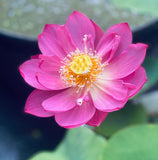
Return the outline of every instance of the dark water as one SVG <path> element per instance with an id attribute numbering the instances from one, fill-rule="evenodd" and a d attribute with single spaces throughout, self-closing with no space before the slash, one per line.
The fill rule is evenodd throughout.
<path id="1" fill-rule="evenodd" d="M 54 149 L 61 140 L 65 132 L 64 128 L 61 128 L 55 123 L 53 118 L 40 118 L 26 114 L 24 112 L 24 107 L 26 99 L 33 89 L 24 82 L 18 71 L 18 68 L 21 63 L 30 58 L 31 54 L 39 53 L 39 50 L 36 41 L 31 41 L 18 38 L 10 36 L 0 33 L 0 52 L 1 56 L 0 71 L 1 75 L 0 80 L 0 160 L 26 160 L 34 153 L 41 150 L 50 150 Z"/>

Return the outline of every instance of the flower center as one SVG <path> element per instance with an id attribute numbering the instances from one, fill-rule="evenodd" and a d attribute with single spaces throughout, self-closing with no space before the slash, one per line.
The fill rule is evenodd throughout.
<path id="1" fill-rule="evenodd" d="M 95 81 L 96 81 L 100 74 L 103 69 L 103 65 L 101 63 L 101 58 L 98 57 L 93 55 L 94 54 L 88 54 L 90 55 L 81 52 L 77 50 L 75 53 L 72 53 L 67 56 L 69 57 L 65 59 L 63 63 L 65 64 L 60 68 L 60 75 L 66 85 L 76 87 L 82 88 L 86 86 L 86 88 L 90 88 L 88 87 Z"/>
<path id="2" fill-rule="evenodd" d="M 78 87 L 80 91 L 80 89 L 85 88 L 87 91 L 93 82 L 94 82 L 98 79 L 100 74 L 104 67 L 104 64 L 101 64 L 101 60 L 102 60 L 98 55 L 97 57 L 95 50 L 94 52 L 91 48 L 87 48 L 88 45 L 90 41 L 88 39 L 88 35 L 85 35 L 83 39 L 84 44 L 85 48 L 85 51 L 83 52 L 78 49 L 77 48 L 75 52 L 70 52 L 67 56 L 62 62 L 64 64 L 60 69 L 60 74 L 61 78 L 65 83 L 67 86 L 71 87 Z"/>
<path id="3" fill-rule="evenodd" d="M 89 56 L 87 55 L 80 55 L 82 56 L 75 57 L 72 62 L 70 66 L 71 69 L 74 73 L 79 74 L 84 74 L 89 72 L 92 66 L 92 62 Z"/>

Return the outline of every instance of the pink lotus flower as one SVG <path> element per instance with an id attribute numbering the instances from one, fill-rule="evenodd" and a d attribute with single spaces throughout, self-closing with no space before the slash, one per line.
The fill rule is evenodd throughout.
<path id="1" fill-rule="evenodd" d="M 135 95 L 142 87 L 147 80 L 145 71 L 141 66 L 146 53 L 147 45 L 140 43 L 132 44 L 132 33 L 127 23 L 118 24 L 113 26 L 104 33 L 94 22 L 81 13 L 74 11 L 69 17 L 65 25 L 49 24 L 46 25 L 43 31 L 38 37 L 38 43 L 42 54 L 32 57 L 32 59 L 27 61 L 20 66 L 20 72 L 25 81 L 30 85 L 36 88 L 30 95 L 27 100 L 25 108 L 25 112 L 41 117 L 49 117 L 54 116 L 57 123 L 61 126 L 67 128 L 73 128 L 85 124 L 93 126 L 99 126 L 102 121 L 104 120 L 108 113 L 121 109 L 124 106 L 128 99 Z"/>

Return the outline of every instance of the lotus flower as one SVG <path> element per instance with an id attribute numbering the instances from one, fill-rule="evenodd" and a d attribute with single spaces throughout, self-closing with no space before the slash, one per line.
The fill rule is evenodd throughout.
<path id="1" fill-rule="evenodd" d="M 110 28 L 104 33 L 103 32 L 98 25 L 81 13 L 74 11 L 68 18 L 65 25 L 49 24 L 46 25 L 43 31 L 38 37 L 38 44 L 41 52 L 38 56 L 34 56 L 20 66 L 20 72 L 25 81 L 36 89 L 31 93 L 27 100 L 25 107 L 25 112 L 40 117 L 49 117 L 54 116 L 57 123 L 64 128 L 74 128 L 85 124 L 93 126 L 99 126 L 109 112 L 117 111 L 125 105 L 128 99 L 135 95 L 142 87 L 147 80 L 145 71 L 141 66 L 146 53 L 147 45 L 140 43 L 132 44 L 132 33 L 127 23 L 123 23 L 115 25 Z"/>

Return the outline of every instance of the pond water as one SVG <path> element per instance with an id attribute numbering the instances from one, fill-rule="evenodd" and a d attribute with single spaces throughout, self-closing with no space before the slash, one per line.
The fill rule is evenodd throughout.
<path id="1" fill-rule="evenodd" d="M 147 15 L 141 15 L 129 10 L 122 10 L 117 8 L 113 5 L 107 0 L 82 0 L 78 1 L 68 0 L 40 0 L 36 1 L 30 0 L 0 0 L 0 28 L 8 30 L 15 32 L 33 36 L 37 36 L 42 30 L 45 24 L 54 23 L 61 24 L 65 23 L 68 16 L 72 11 L 76 10 L 82 12 L 95 21 L 104 30 L 105 30 L 112 25 L 122 22 L 128 22 L 132 28 L 145 24 L 147 22 L 151 21 L 154 17 Z"/>

